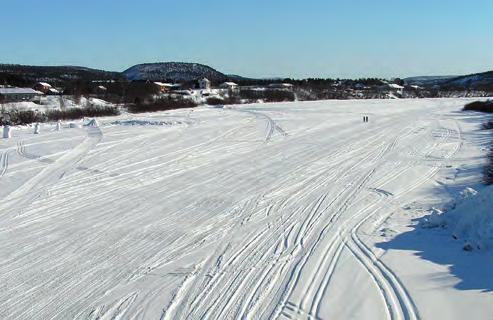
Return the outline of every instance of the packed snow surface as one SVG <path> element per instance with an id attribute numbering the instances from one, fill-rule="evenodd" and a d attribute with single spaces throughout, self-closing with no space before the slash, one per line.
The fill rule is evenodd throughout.
<path id="1" fill-rule="evenodd" d="M 0 319 L 490 319 L 493 312 L 493 262 L 488 252 L 463 251 L 460 244 L 445 232 L 417 227 L 418 221 L 434 207 L 439 207 L 468 187 L 478 189 L 485 152 L 477 132 L 481 119 L 476 115 L 458 112 L 468 100 L 454 99 L 327 101 L 234 106 L 224 109 L 204 107 L 160 113 L 97 119 L 98 126 L 77 126 L 44 124 L 40 134 L 34 136 L 32 128 L 12 128 L 12 138 L 0 141 Z M 363 123 L 363 116 L 369 116 L 369 123 Z"/>

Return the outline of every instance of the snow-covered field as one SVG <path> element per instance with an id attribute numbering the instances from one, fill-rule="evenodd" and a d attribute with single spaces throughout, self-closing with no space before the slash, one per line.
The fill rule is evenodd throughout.
<path id="1" fill-rule="evenodd" d="M 478 130 L 482 115 L 458 112 L 467 100 L 459 99 L 381 100 L 335 101 L 233 106 L 224 109 L 203 107 L 197 109 L 99 119 L 100 127 L 86 127 L 54 131 L 54 125 L 43 125 L 40 135 L 33 135 L 31 128 L 14 129 L 12 139 L 0 140 L 0 319 L 434 319 L 491 319 L 493 312 L 493 258 L 489 250 L 462 251 L 462 239 L 453 239 L 448 229 L 419 227 L 418 223 L 435 208 L 442 208 L 467 187 L 479 188 L 487 136 Z M 370 123 L 362 123 L 363 115 L 369 115 Z"/>

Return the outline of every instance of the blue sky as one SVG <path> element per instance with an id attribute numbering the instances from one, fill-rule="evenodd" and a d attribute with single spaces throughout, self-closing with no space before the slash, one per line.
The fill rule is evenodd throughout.
<path id="1" fill-rule="evenodd" d="M 185 1 L 153 0 L 84 0 L 16 1 L 0 0 L 0 30 L 0 62 L 42 65 L 78 65 L 120 71 L 138 63 L 164 61 L 201 62 L 226 73 L 257 77 L 277 76 L 304 77 L 391 77 L 396 76 L 461 74 L 493 70 L 493 0 L 413 0 L 338 0 L 283 0 L 189 0 Z"/>

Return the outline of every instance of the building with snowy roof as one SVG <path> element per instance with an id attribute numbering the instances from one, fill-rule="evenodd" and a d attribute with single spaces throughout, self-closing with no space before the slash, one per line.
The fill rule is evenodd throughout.
<path id="1" fill-rule="evenodd" d="M 220 85 L 220 88 L 225 89 L 229 91 L 238 91 L 239 89 L 239 85 L 233 82 L 225 82 Z"/>
<path id="2" fill-rule="evenodd" d="M 52 87 L 49 83 L 43 82 L 39 82 L 35 84 L 34 89 L 35 90 L 43 93 L 47 95 L 57 95 L 61 93 L 56 89 Z"/>
<path id="3" fill-rule="evenodd" d="M 388 86 L 391 90 L 392 91 L 393 91 L 401 95 L 403 94 L 404 90 L 404 86 L 399 85 L 394 83 L 389 83 Z"/>
<path id="4" fill-rule="evenodd" d="M 44 82 L 39 82 L 35 84 L 34 89 L 41 92 L 45 93 L 45 94 L 49 92 L 49 91 L 54 88 L 48 83 Z"/>
<path id="5" fill-rule="evenodd" d="M 17 88 L 0 88 L 0 102 L 11 102 L 34 101 L 39 100 L 43 93 L 30 88 Z"/>
<path id="6" fill-rule="evenodd" d="M 168 92 L 175 88 L 176 86 L 176 85 L 168 83 L 158 82 L 153 82 L 156 87 L 157 87 L 159 92 L 163 93 Z"/>

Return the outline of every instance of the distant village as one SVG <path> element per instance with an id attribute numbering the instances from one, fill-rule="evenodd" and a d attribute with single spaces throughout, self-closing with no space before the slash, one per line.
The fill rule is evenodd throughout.
<path id="1" fill-rule="evenodd" d="M 81 82 L 68 82 L 64 85 L 54 85 L 47 82 L 37 82 L 31 87 L 18 87 L 7 84 L 0 85 L 0 103 L 4 104 L 26 102 L 54 107 L 58 104 L 60 108 L 66 107 L 64 97 L 79 101 L 82 97 L 99 99 L 114 104 L 128 104 L 143 105 L 164 99 L 187 99 L 197 104 L 234 104 L 262 102 L 299 101 L 331 99 L 393 99 L 410 98 L 472 96 L 484 96 L 490 93 L 475 91 L 459 91 L 441 90 L 440 86 L 423 87 L 415 84 L 410 84 L 400 79 L 389 80 L 375 79 L 345 80 L 317 79 L 273 81 L 261 80 L 256 82 L 248 81 L 237 82 L 229 81 L 216 83 L 206 78 L 200 78 L 195 81 L 176 83 L 144 80 L 132 81 L 111 80 L 106 79 Z"/>
<path id="2" fill-rule="evenodd" d="M 229 81 L 214 85 L 213 82 L 204 77 L 191 84 L 171 83 L 156 81 L 131 81 L 127 83 L 123 83 L 116 80 L 94 80 L 79 86 L 70 84 L 68 88 L 56 87 L 47 82 L 37 82 L 33 87 L 17 87 L 9 85 L 0 85 L 0 103 L 31 102 L 38 103 L 42 103 L 45 97 L 54 96 L 79 96 L 96 97 L 102 99 L 108 99 L 115 102 L 115 97 L 118 102 L 143 103 L 147 101 L 164 97 L 197 97 L 204 98 L 215 97 L 220 99 L 221 97 L 239 95 L 242 90 L 248 90 L 259 91 L 272 90 L 293 91 L 293 85 L 289 83 L 273 83 L 266 86 L 241 86 L 234 82 Z"/>

